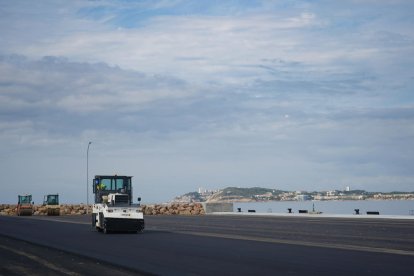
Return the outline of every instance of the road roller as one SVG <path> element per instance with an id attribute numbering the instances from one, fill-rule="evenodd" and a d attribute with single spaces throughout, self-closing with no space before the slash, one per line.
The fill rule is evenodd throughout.
<path id="1" fill-rule="evenodd" d="M 59 195 L 57 194 L 48 194 L 50 195 L 45 195 L 44 198 L 43 206 L 45 206 L 47 210 L 47 215 L 50 216 L 59 216 L 60 214 Z"/>
<path id="2" fill-rule="evenodd" d="M 18 202 L 16 212 L 18 216 L 31 216 L 33 213 L 33 208 L 32 195 L 31 195 L 25 194 L 27 195 L 18 195 Z"/>

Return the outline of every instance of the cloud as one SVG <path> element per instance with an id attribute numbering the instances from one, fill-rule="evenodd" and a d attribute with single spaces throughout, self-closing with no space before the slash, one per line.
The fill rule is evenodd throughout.
<path id="1" fill-rule="evenodd" d="M 329 189 L 335 183 L 357 183 L 361 188 L 370 187 L 386 190 L 408 187 L 412 179 L 413 147 L 413 40 L 411 4 L 406 2 L 376 1 L 374 10 L 370 1 L 361 2 L 255 1 L 230 1 L 223 5 L 214 2 L 186 1 L 105 1 L 47 2 L 41 1 L 28 8 L 27 2 L 1 2 L 0 31 L 2 35 L 0 46 L 0 138 L 1 172 L 11 181 L 25 167 L 24 174 L 16 180 L 19 186 L 27 187 L 24 179 L 30 175 L 40 183 L 45 174 L 49 176 L 41 188 L 50 189 L 58 179 L 67 185 L 77 185 L 82 189 L 85 145 L 92 140 L 91 173 L 120 172 L 137 176 L 137 180 L 143 182 L 143 194 L 158 200 L 156 190 L 165 190 L 162 200 L 167 200 L 180 193 L 190 191 L 200 184 L 206 187 L 266 185 L 287 189 Z M 73 200 L 80 200 L 74 193 Z"/>
<path id="2" fill-rule="evenodd" d="M 173 72 L 175 76 L 183 78 L 190 74 L 196 79 L 208 77 L 216 81 L 221 74 L 231 78 L 231 70 L 246 75 L 252 73 L 239 65 L 241 60 L 246 61 L 246 57 L 252 61 L 258 59 L 256 49 L 261 49 L 260 58 L 279 53 L 284 54 L 284 50 L 297 42 L 278 31 L 301 29 L 318 24 L 315 14 L 302 12 L 294 15 L 251 14 L 246 16 L 224 16 L 197 15 L 181 16 L 156 14 L 146 21 L 145 25 L 138 28 L 120 29 L 104 24 L 98 19 L 88 20 L 75 18 L 71 21 L 61 21 L 44 27 L 50 31 L 46 41 L 42 39 L 43 31 L 38 39 L 33 39 L 20 29 L 15 32 L 24 34 L 19 39 L 18 45 L 11 46 L 13 50 L 28 56 L 40 58 L 46 55 L 69 57 L 73 60 L 86 61 L 94 63 L 103 61 L 108 64 L 120 66 L 124 68 L 154 73 L 169 74 Z M 79 32 L 75 31 L 84 23 L 83 28 L 96 30 L 93 32 Z M 203 56 L 203 60 L 196 60 L 184 59 L 189 56 Z M 55 32 L 55 25 L 59 27 L 60 33 Z M 283 34 L 283 40 L 277 37 Z M 26 43 L 25 39 L 29 39 L 30 43 Z M 118 13 L 109 8 L 111 12 Z M 65 15 L 70 16 L 70 11 Z M 108 4 L 111 8 L 114 4 Z M 177 56 L 182 58 L 177 60 Z"/>

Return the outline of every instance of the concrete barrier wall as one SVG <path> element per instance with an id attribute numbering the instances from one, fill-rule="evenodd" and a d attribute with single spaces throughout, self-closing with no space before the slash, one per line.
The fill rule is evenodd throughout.
<path id="1" fill-rule="evenodd" d="M 222 212 L 233 212 L 233 203 L 200 203 L 202 204 L 205 211 L 205 213 Z"/>

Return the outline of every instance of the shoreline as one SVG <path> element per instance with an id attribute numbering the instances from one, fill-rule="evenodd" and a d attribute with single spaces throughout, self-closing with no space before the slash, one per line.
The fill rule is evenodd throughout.
<path id="1" fill-rule="evenodd" d="M 193 203 L 258 203 L 279 202 L 342 202 L 346 201 L 353 202 L 376 201 L 374 202 L 381 201 L 414 201 L 414 198 L 404 199 L 378 199 L 371 198 L 367 199 L 323 199 L 301 200 L 270 200 L 258 201 L 254 200 L 248 201 L 241 201 L 237 200 L 235 201 L 229 200 L 217 201 L 195 202 Z M 183 203 L 181 202 L 175 202 L 178 203 Z"/>
<path id="2" fill-rule="evenodd" d="M 368 215 L 362 214 L 358 215 L 336 214 L 324 214 L 326 213 L 319 214 L 315 214 L 309 213 L 305 214 L 295 213 L 270 213 L 248 212 L 212 212 L 205 215 L 219 215 L 242 216 L 255 216 L 278 217 L 292 217 L 315 218 L 341 218 L 364 219 L 389 219 L 414 220 L 414 215 Z"/>

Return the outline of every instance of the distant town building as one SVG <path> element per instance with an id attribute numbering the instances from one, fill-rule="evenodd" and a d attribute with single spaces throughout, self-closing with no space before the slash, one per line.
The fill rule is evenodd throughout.
<path id="1" fill-rule="evenodd" d="M 337 195 L 337 191 L 335 190 L 331 191 L 327 191 L 326 194 L 328 196 L 333 196 Z"/>
<path id="2" fill-rule="evenodd" d="M 296 196 L 296 200 L 301 201 L 311 200 L 311 196 L 309 195 L 304 194 L 300 194 Z"/>
<path id="3" fill-rule="evenodd" d="M 209 190 L 202 187 L 199 187 L 198 189 L 198 193 L 201 195 L 210 195 L 215 193 L 219 191 L 220 190 Z"/>
<path id="4" fill-rule="evenodd" d="M 210 190 L 200 187 L 197 192 L 192 192 L 176 197 L 173 202 L 205 202 L 210 201 L 215 202 L 226 201 L 241 202 L 264 201 L 295 201 L 318 200 L 381 200 L 414 200 L 414 193 L 406 192 L 393 192 L 389 193 L 373 192 L 367 192 L 363 190 L 351 190 L 349 186 L 346 186 L 344 191 L 335 190 L 329 191 L 316 191 L 312 192 L 300 191 L 279 191 L 271 189 L 266 190 L 261 193 L 250 193 L 249 188 L 239 188 L 241 193 L 240 195 L 233 195 L 230 190 Z"/>

